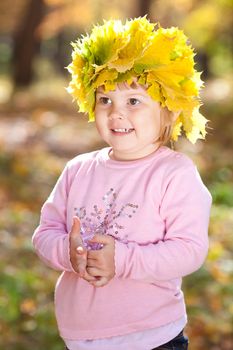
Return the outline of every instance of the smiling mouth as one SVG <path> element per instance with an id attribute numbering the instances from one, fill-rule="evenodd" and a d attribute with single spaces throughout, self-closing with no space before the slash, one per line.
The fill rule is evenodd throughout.
<path id="1" fill-rule="evenodd" d="M 127 129 L 125 128 L 118 128 L 116 129 L 111 129 L 111 131 L 113 131 L 115 133 L 127 134 L 132 132 L 135 130 L 132 128 Z"/>

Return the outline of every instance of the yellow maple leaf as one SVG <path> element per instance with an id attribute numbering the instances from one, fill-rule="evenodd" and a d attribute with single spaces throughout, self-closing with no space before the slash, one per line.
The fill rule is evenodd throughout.
<path id="1" fill-rule="evenodd" d="M 156 25 L 149 23 L 147 19 L 145 17 L 132 20 L 126 22 L 125 27 L 126 35 L 130 38 L 127 44 L 118 52 L 118 57 L 115 61 L 111 61 L 108 65 L 109 68 L 115 68 L 119 72 L 124 72 L 131 69 L 134 65 L 134 61 L 139 57 L 141 57 L 145 49 L 150 43 L 150 39 L 153 34 L 153 30 Z"/>
<path id="2" fill-rule="evenodd" d="M 98 88 L 99 86 L 106 85 L 104 84 L 108 81 L 109 82 L 113 81 L 112 82 L 116 79 L 118 75 L 117 71 L 112 69 L 113 70 L 104 70 L 98 74 L 97 78 L 94 80 L 92 85 L 94 89 Z"/>
<path id="3" fill-rule="evenodd" d="M 180 116 L 176 119 L 176 120 L 173 126 L 172 133 L 172 139 L 175 141 L 177 141 L 179 136 L 181 135 L 181 131 L 182 123 Z"/>
<path id="4" fill-rule="evenodd" d="M 112 61 L 116 60 L 118 56 L 118 52 L 128 43 L 129 39 L 124 29 L 123 24 L 119 21 L 110 20 L 105 22 L 103 26 L 94 26 L 94 27 L 90 36 L 89 44 L 91 49 L 91 51 L 94 57 L 94 63 L 99 66 L 102 66 Z"/>
<path id="5" fill-rule="evenodd" d="M 161 88 L 159 84 L 158 84 L 155 80 L 147 90 L 148 93 L 154 100 L 162 103 L 163 101 L 161 94 Z"/>

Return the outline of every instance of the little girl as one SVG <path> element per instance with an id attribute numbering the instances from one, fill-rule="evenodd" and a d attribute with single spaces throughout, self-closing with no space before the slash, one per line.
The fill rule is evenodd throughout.
<path id="1" fill-rule="evenodd" d="M 176 28 L 164 29 L 153 24 L 144 17 L 122 22 L 112 20 L 93 28 L 92 32 L 73 44 L 72 62 L 68 68 L 73 76 L 68 91 L 75 97 L 82 112 L 88 112 L 90 120 L 94 120 L 99 134 L 109 147 L 79 156 L 68 162 L 57 183 L 42 209 L 40 224 L 33 236 L 33 243 L 37 253 L 46 264 L 62 272 L 56 286 L 55 297 L 56 316 L 60 334 L 69 350 L 115 350 L 188 349 L 188 339 L 182 334 L 187 321 L 184 298 L 181 288 L 182 277 L 192 273 L 203 264 L 208 250 L 208 227 L 211 198 L 192 161 L 184 155 L 164 146 L 167 141 L 177 139 L 182 130 L 193 144 L 199 138 L 204 138 L 206 120 L 199 112 L 200 101 L 198 97 L 201 84 L 200 75 L 194 68 L 193 51 L 182 31 Z"/>

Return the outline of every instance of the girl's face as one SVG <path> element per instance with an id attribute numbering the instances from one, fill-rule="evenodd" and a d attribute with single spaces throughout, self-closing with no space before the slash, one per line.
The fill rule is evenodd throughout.
<path id="1" fill-rule="evenodd" d="M 144 157 L 154 152 L 159 147 L 160 143 L 158 140 L 160 135 L 161 120 L 160 113 L 160 105 L 150 97 L 142 86 L 138 85 L 134 89 L 124 83 L 118 84 L 114 91 L 104 92 L 103 88 L 98 88 L 96 93 L 95 116 L 97 130 L 104 141 L 112 147 L 112 151 L 110 155 L 113 159 L 120 160 L 132 160 Z"/>

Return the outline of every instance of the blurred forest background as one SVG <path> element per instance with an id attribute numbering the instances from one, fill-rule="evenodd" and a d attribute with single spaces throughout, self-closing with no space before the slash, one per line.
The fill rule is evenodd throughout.
<path id="1" fill-rule="evenodd" d="M 200 141 L 194 146 L 181 138 L 175 147 L 189 155 L 196 163 L 201 174 L 213 197 L 210 227 L 210 248 L 207 261 L 199 271 L 183 280 L 189 317 L 188 333 L 191 343 L 190 350 L 233 350 L 232 328 L 233 322 L 233 262 L 232 258 L 233 242 L 233 156 L 232 89 L 232 39 L 231 35 L 233 7 L 233 0 L 84 0 L 1 0 L 0 7 L 0 205 L 0 350 L 40 350 L 44 349 L 63 350 L 63 345 L 58 335 L 53 310 L 53 292 L 58 273 L 44 266 L 35 255 L 31 245 L 31 236 L 38 223 L 40 209 L 67 160 L 82 152 L 86 152 L 103 146 L 92 124 L 88 124 L 85 116 L 78 115 L 76 108 L 65 90 L 69 77 L 64 67 L 70 63 L 71 43 L 79 35 L 89 30 L 93 23 L 102 23 L 102 19 L 118 18 L 123 19 L 148 14 L 148 18 L 165 26 L 178 26 L 184 30 L 198 53 L 196 57 L 198 69 L 203 71 L 202 77 L 206 82 L 201 96 L 203 100 L 202 113 L 210 120 L 207 141 Z"/>

